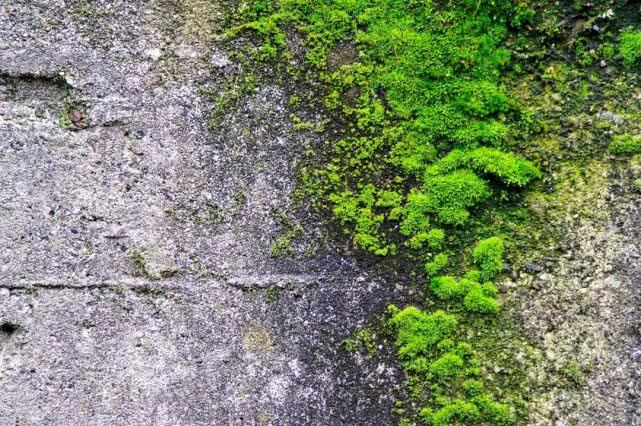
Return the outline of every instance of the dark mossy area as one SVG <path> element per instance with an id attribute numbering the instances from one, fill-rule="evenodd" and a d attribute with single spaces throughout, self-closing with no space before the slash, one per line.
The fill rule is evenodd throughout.
<path id="1" fill-rule="evenodd" d="M 283 84 L 292 88 L 291 105 L 293 127 L 301 131 L 321 134 L 323 142 L 309 147 L 308 157 L 300 169 L 300 188 L 307 199 L 350 243 L 354 251 L 374 259 L 393 258 L 385 265 L 403 264 L 404 279 L 414 282 L 419 295 L 414 306 L 390 306 L 386 324 L 408 378 L 407 398 L 398 402 L 396 411 L 403 424 L 528 424 L 528 405 L 546 385 L 531 380 L 533 370 L 543 369 L 558 386 L 574 386 L 582 381 L 571 374 L 546 369 L 535 344 L 522 332 L 513 298 L 497 285 L 502 278 L 544 259 L 554 259 L 563 236 L 566 216 L 601 217 L 593 200 L 595 192 L 608 186 L 580 183 L 597 181 L 613 155 L 641 153 L 639 136 L 628 134 L 634 111 L 628 100 L 637 84 L 639 7 L 631 2 L 582 1 L 540 2 L 525 0 L 468 1 L 320 0 L 255 0 L 240 4 L 227 15 L 228 34 L 252 84 L 263 75 L 278 75 Z M 230 105 L 223 95 L 220 105 Z M 585 201 L 567 202 L 578 196 Z"/>

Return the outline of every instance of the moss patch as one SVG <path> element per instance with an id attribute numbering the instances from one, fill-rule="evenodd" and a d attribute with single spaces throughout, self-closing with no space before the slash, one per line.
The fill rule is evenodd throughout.
<path id="1" fill-rule="evenodd" d="M 554 253 L 571 220 L 582 217 L 603 225 L 608 215 L 603 195 L 608 191 L 608 146 L 614 134 L 622 134 L 622 93 L 633 96 L 628 80 L 610 77 L 611 66 L 631 65 L 624 35 L 619 56 L 615 47 L 619 37 L 613 16 L 625 16 L 625 10 L 613 12 L 609 3 L 510 1 L 456 3 L 368 0 L 343 2 L 328 0 L 288 1 L 250 1 L 238 7 L 231 21 L 230 38 L 247 37 L 243 57 L 251 63 L 269 62 L 270 66 L 285 71 L 298 90 L 292 97 L 291 108 L 323 111 L 332 119 L 318 131 L 327 135 L 325 144 L 310 150 L 310 158 L 301 171 L 302 183 L 313 204 L 337 223 L 355 251 L 402 259 L 403 263 L 417 265 L 412 274 L 426 297 L 418 306 L 391 308 L 389 324 L 408 378 L 410 401 L 398 402 L 405 421 L 432 424 L 507 424 L 527 422 L 527 402 L 538 389 L 527 371 L 538 371 L 544 359 L 520 332 L 512 316 L 503 311 L 496 281 L 505 272 Z M 611 145 L 611 150 L 635 153 L 634 139 Z M 312 122 L 294 115 L 299 130 L 312 130 Z M 452 328 L 438 328 L 438 319 L 453 318 Z"/>
<path id="2" fill-rule="evenodd" d="M 270 329 L 264 325 L 259 323 L 253 323 L 245 328 L 243 332 L 243 346 L 246 351 L 251 352 L 257 352 L 272 350 L 274 345 L 273 335 Z"/>

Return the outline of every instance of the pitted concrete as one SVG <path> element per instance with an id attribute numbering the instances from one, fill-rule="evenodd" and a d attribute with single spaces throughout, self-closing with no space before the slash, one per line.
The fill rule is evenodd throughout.
<path id="1" fill-rule="evenodd" d="M 355 260 L 331 247 L 291 259 L 272 258 L 271 248 L 283 229 L 273 211 L 290 213 L 295 167 L 303 148 L 301 136 L 290 129 L 284 92 L 275 85 L 262 85 L 239 106 L 223 115 L 215 131 L 208 129 L 212 102 L 202 89 L 222 90 L 233 65 L 217 40 L 223 3 L 214 0 L 168 1 L 13 1 L 0 7 L 0 325 L 0 425 L 19 424 L 388 424 L 399 372 L 392 363 L 376 365 L 363 356 L 346 353 L 340 342 L 381 312 L 393 298 L 396 286 L 362 268 Z M 318 222 L 301 223 L 309 245 L 317 244 Z"/>

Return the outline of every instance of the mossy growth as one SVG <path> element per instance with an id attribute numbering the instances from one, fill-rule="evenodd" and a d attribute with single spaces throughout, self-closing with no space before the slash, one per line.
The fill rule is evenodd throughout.
<path id="1" fill-rule="evenodd" d="M 508 425 L 514 423 L 514 416 L 507 405 L 494 401 L 484 388 L 472 347 L 468 343 L 455 341 L 457 322 L 456 317 L 439 310 L 429 314 L 414 307 L 408 307 L 402 310 L 391 305 L 389 323 L 396 330 L 398 351 L 406 369 L 413 375 L 427 378 L 431 381 L 430 396 L 431 403 L 420 412 L 420 417 L 426 424 L 435 425 L 464 424 L 487 424 Z"/>
<path id="2" fill-rule="evenodd" d="M 72 101 L 66 105 L 62 114 L 58 119 L 57 123 L 61 127 L 66 129 L 75 130 L 83 129 L 88 127 L 90 123 L 86 112 L 87 106 L 84 102 Z"/>
<path id="3" fill-rule="evenodd" d="M 641 59 L 641 31 L 629 31 L 622 33 L 619 48 L 623 60 L 623 64 L 627 67 L 631 67 L 637 65 Z"/>
<path id="4" fill-rule="evenodd" d="M 133 276 L 142 276 L 152 280 L 159 280 L 171 277 L 179 271 L 178 265 L 162 250 L 157 245 L 148 246 L 141 250 L 137 249 L 133 249 L 130 253 L 131 260 L 133 261 L 133 267 L 131 272 Z"/>
<path id="5" fill-rule="evenodd" d="M 282 233 L 271 246 L 271 253 L 272 257 L 292 256 L 294 253 L 292 249 L 292 245 L 295 239 L 299 237 L 303 232 L 303 228 L 299 225 L 293 223 L 281 210 L 275 210 L 273 213 L 274 217 L 279 221 L 283 229 Z"/>
<path id="6" fill-rule="evenodd" d="M 426 241 L 425 236 L 433 225 L 463 225 L 469 216 L 469 209 L 489 198 L 495 191 L 489 180 L 495 179 L 509 186 L 521 188 L 540 175 L 535 166 L 505 150 L 512 131 L 501 117 L 516 112 L 516 107 L 499 84 L 500 71 L 509 63 L 509 52 L 500 46 L 509 26 L 524 24 L 533 14 L 525 2 L 500 1 L 491 4 L 467 2 L 452 7 L 430 2 L 424 7 L 416 7 L 410 2 L 316 0 L 304 3 L 288 0 L 277 2 L 247 2 L 234 13 L 236 24 L 226 34 L 231 37 L 253 31 L 263 39 L 256 58 L 291 60 L 292 52 L 287 50 L 288 27 L 306 35 L 306 61 L 326 87 L 324 106 L 342 115 L 348 130 L 336 143 L 327 167 L 311 169 L 304 180 L 310 192 L 320 198 L 319 205 L 329 200 L 333 206 L 332 212 L 352 237 L 355 246 L 379 255 L 392 255 L 398 252 L 395 231 L 402 222 L 402 233 L 414 248 Z M 329 67 L 329 58 L 338 43 L 355 44 L 359 59 L 335 68 Z M 408 185 L 409 179 L 417 181 L 415 185 Z"/>
<path id="7" fill-rule="evenodd" d="M 474 249 L 473 254 L 474 263 L 480 268 L 480 276 L 481 280 L 491 280 L 502 270 L 503 266 L 504 245 L 502 240 L 498 237 L 493 237 L 480 241 Z"/>
<path id="8" fill-rule="evenodd" d="M 613 137 L 612 141 L 609 146 L 610 152 L 616 155 L 628 155 L 637 154 L 641 153 L 641 135 L 633 135 L 626 134 L 622 135 L 618 135 Z"/>
<path id="9" fill-rule="evenodd" d="M 301 171 L 303 185 L 313 204 L 332 216 L 355 248 L 379 256 L 403 256 L 423 265 L 430 280 L 430 310 L 411 307 L 391 310 L 390 326 L 396 331 L 396 341 L 415 397 L 423 409 L 413 420 L 432 424 L 508 424 L 514 421 L 514 409 L 497 402 L 492 389 L 485 389 L 474 352 L 474 342 L 456 342 L 458 324 L 485 316 L 500 318 L 500 305 L 494 280 L 503 268 L 504 241 L 485 232 L 481 236 L 472 225 L 495 200 L 505 203 L 542 175 L 536 165 L 524 158 L 517 148 L 522 143 L 521 130 L 529 125 L 528 116 L 508 94 L 500 77 L 510 65 L 510 53 L 505 46 L 511 30 L 529 23 L 535 14 L 526 0 L 439 2 L 372 0 L 291 0 L 269 1 L 255 0 L 241 3 L 229 16 L 232 24 L 226 36 L 254 35 L 246 52 L 252 59 L 285 66 L 293 81 L 315 88 L 314 96 L 295 93 L 289 106 L 319 107 L 332 117 L 330 141 L 311 155 L 309 162 Z M 357 52 L 348 62 L 331 61 L 337 48 L 347 45 Z M 294 128 L 310 130 L 312 124 L 293 116 Z M 464 258 L 472 250 L 470 263 Z"/>
<path id="10" fill-rule="evenodd" d="M 449 259 L 447 255 L 443 253 L 440 253 L 435 256 L 433 260 L 425 264 L 425 269 L 429 276 L 434 276 L 438 274 L 442 270 L 446 267 Z"/>
<path id="11" fill-rule="evenodd" d="M 372 336 L 373 332 L 369 328 L 365 328 L 357 331 L 352 338 L 347 338 L 344 342 L 345 349 L 350 352 L 364 351 L 367 355 L 371 357 L 376 355 L 377 349 Z"/>

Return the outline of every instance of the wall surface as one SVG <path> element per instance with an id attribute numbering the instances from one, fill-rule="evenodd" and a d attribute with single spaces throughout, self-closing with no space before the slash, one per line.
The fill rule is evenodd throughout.
<path id="1" fill-rule="evenodd" d="M 281 88 L 262 86 L 224 117 L 215 131 L 208 128 L 212 100 L 201 89 L 218 90 L 235 68 L 216 42 L 222 11 L 217 1 L 11 1 L 0 6 L 0 325 L 0 424 L 156 424 L 387 424 L 399 371 L 391 364 L 369 364 L 366 358 L 349 354 L 340 344 L 392 301 L 396 286 L 361 268 L 354 259 L 337 255 L 331 247 L 297 260 L 272 257 L 272 246 L 286 230 L 274 211 L 289 212 L 295 164 L 303 149 L 299 136 L 292 133 Z M 312 220 L 302 238 L 312 248 L 320 243 Z"/>

